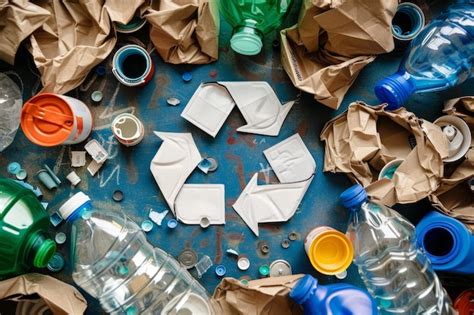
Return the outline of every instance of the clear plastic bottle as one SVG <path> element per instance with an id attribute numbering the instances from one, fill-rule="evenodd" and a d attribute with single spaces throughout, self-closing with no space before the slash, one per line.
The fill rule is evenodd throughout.
<path id="1" fill-rule="evenodd" d="M 76 284 L 92 296 L 98 299 L 104 311 L 111 314 L 172 314 L 177 315 L 194 314 L 205 315 L 214 313 L 206 291 L 175 259 L 160 249 L 152 246 L 147 241 L 144 233 L 137 224 L 121 212 L 115 212 L 104 210 L 97 211 L 93 209 L 89 198 L 84 193 L 80 192 L 69 199 L 58 211 L 62 218 L 72 222 L 71 239 L 71 261 L 74 265 L 73 278 Z"/>
<path id="2" fill-rule="evenodd" d="M 234 51 L 244 55 L 255 55 L 260 53 L 263 45 L 262 40 L 264 35 L 280 26 L 291 7 L 293 0 L 218 0 L 220 11 L 227 21 L 233 28 L 233 35 L 231 39 L 231 46 Z"/>
<path id="3" fill-rule="evenodd" d="M 388 104 L 387 109 L 392 110 L 402 107 L 410 95 L 416 92 L 428 92 L 446 89 L 461 83 L 473 76 L 474 58 L 474 2 L 468 0 L 464 3 L 455 4 L 424 28 L 417 37 L 413 40 L 397 73 L 380 80 L 375 87 L 375 92 L 380 101 Z"/>
<path id="4" fill-rule="evenodd" d="M 344 206 L 351 210 L 350 220 L 347 235 L 353 244 L 355 253 L 353 262 L 358 266 L 359 272 L 367 288 L 374 298 L 382 314 L 438 314 L 457 314 L 452 307 L 450 299 L 440 282 L 425 254 L 416 245 L 415 230 L 413 225 L 395 211 L 382 205 L 369 200 L 363 187 L 357 184 L 348 189 L 341 194 L 341 200 Z"/>

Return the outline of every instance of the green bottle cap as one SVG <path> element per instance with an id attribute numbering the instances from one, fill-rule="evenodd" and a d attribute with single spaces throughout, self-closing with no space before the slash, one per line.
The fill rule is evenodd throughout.
<path id="1" fill-rule="evenodd" d="M 260 275 L 260 276 L 265 277 L 267 277 L 269 275 L 270 271 L 270 267 L 267 265 L 261 265 L 258 270 Z"/>
<path id="2" fill-rule="evenodd" d="M 263 46 L 262 40 L 258 35 L 254 33 L 250 33 L 242 31 L 239 31 L 233 35 L 230 41 L 232 49 L 238 53 L 244 55 L 255 55 L 259 54 Z"/>
<path id="3" fill-rule="evenodd" d="M 48 263 L 54 254 L 56 250 L 56 245 L 54 241 L 50 239 L 46 239 L 40 246 L 37 251 L 34 258 L 33 263 L 34 267 L 38 268 L 42 268 L 46 267 Z"/>

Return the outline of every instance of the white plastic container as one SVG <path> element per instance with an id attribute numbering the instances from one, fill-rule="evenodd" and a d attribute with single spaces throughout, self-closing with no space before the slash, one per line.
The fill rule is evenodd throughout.
<path id="1" fill-rule="evenodd" d="M 67 96 L 48 93 L 40 93 L 27 101 L 22 110 L 21 117 L 21 126 L 27 138 L 34 143 L 38 145 L 48 147 L 65 144 L 75 144 L 80 143 L 87 139 L 91 132 L 93 125 L 93 121 L 91 113 L 89 109 L 84 103 L 77 99 Z"/>
<path id="2" fill-rule="evenodd" d="M 112 123 L 112 131 L 117 140 L 122 144 L 126 146 L 132 146 L 136 145 L 141 142 L 144 136 L 144 127 L 142 122 L 135 116 L 126 112 L 115 117 Z"/>

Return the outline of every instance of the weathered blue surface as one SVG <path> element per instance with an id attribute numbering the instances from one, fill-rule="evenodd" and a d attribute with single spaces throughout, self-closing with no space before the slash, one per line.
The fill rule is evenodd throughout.
<path id="1" fill-rule="evenodd" d="M 197 226 L 180 225 L 174 230 L 155 226 L 148 236 L 150 242 L 176 256 L 186 247 L 192 248 L 200 255 L 209 255 L 216 264 L 225 264 L 228 276 L 251 279 L 258 277 L 258 267 L 262 264 L 269 264 L 276 259 L 285 259 L 291 263 L 294 273 L 311 273 L 323 283 L 335 282 L 335 278 L 320 275 L 312 268 L 303 248 L 302 239 L 313 226 L 328 225 L 345 232 L 348 215 L 338 203 L 338 195 L 351 184 L 344 175 L 322 173 L 324 146 L 319 140 L 319 134 L 325 122 L 346 109 L 348 104 L 359 99 L 371 104 L 378 104 L 372 90 L 377 80 L 394 72 L 401 57 L 394 54 L 383 55 L 364 69 L 348 93 L 340 109 L 336 112 L 317 103 L 307 94 L 290 111 L 278 138 L 236 133 L 236 129 L 246 123 L 236 108 L 214 139 L 179 116 L 200 82 L 218 80 L 264 80 L 272 84 L 282 102 L 295 99 L 299 93 L 292 85 L 281 66 L 279 52 L 272 49 L 271 42 L 274 37 L 267 36 L 264 52 L 260 56 L 248 58 L 236 55 L 226 46 L 232 32 L 226 24 L 222 23 L 219 61 L 210 65 L 200 66 L 175 66 L 163 63 L 156 53 L 152 54 L 157 70 L 151 83 L 142 88 L 121 87 L 111 74 L 110 57 L 107 63 L 107 77 L 98 78 L 86 92 L 75 91 L 70 94 L 85 101 L 93 111 L 96 128 L 91 137 L 102 142 L 111 155 L 97 177 L 92 178 L 84 167 L 76 171 L 83 181 L 76 189 L 70 189 L 65 178 L 70 170 L 69 150 L 82 150 L 83 144 L 70 147 L 44 148 L 33 145 L 19 132 L 13 145 L 0 155 L 0 175 L 7 176 L 6 166 L 9 162 L 19 161 L 29 173 L 28 182 L 39 186 L 38 180 L 33 176 L 45 163 L 54 167 L 63 183 L 57 191 L 50 193 L 42 186 L 46 201 L 51 201 L 49 211 L 55 210 L 57 206 L 75 191 L 82 190 L 92 197 L 94 205 L 99 209 L 121 209 L 139 223 L 146 217 L 150 208 L 160 211 L 168 208 L 149 170 L 150 162 L 162 142 L 152 134 L 153 130 L 175 132 L 191 132 L 201 154 L 217 158 L 219 165 L 218 171 L 205 175 L 196 168 L 187 183 L 223 183 L 226 188 L 226 226 L 212 226 L 205 230 Z M 231 206 L 255 172 L 261 172 L 259 179 L 264 183 L 264 173 L 270 168 L 261 151 L 296 133 L 300 134 L 317 163 L 317 174 L 295 216 L 286 223 L 260 225 L 260 238 L 255 237 Z M 413 96 L 407 106 L 421 117 L 431 121 L 441 115 L 442 102 L 449 98 L 472 94 L 474 85 L 472 80 L 448 91 Z M 146 125 L 146 136 L 140 145 L 126 149 L 115 141 L 109 128 L 112 118 L 123 111 L 134 112 Z M 18 67 L 14 69 L 24 81 L 23 93 L 25 100 L 33 95 L 36 78 L 17 57 Z M 234 248 L 251 259 L 251 268 L 244 272 L 238 270 L 235 258 L 225 253 L 226 248 Z M 427 202 L 415 206 L 399 208 L 416 221 L 428 208 Z M 55 276 L 72 284 L 67 245 L 61 245 L 58 250 L 66 256 L 66 269 Z M 220 280 L 211 268 L 200 280 L 211 293 Z M 104 99 L 100 105 L 92 105 L 89 94 L 97 88 L 103 91 Z M 350 266 L 346 281 L 363 287 L 354 266 Z M 284 250 L 279 243 L 295 230 L 300 237 Z M 264 257 L 259 253 L 257 243 L 264 239 L 270 246 L 270 253 Z M 87 295 L 90 306 L 87 314 L 97 314 L 100 309 L 97 302 Z M 112 192 L 121 188 L 125 196 L 121 203 L 112 202 Z M 177 97 L 183 102 L 174 108 L 166 103 L 167 97 Z M 190 70 L 194 78 L 188 83 L 182 82 L 181 73 Z M 70 231 L 65 225 L 51 232 Z M 274 174 L 270 171 L 270 182 L 278 182 Z M 0 63 L 0 71 L 12 69 Z M 211 78 L 209 72 L 217 70 L 217 77 Z"/>

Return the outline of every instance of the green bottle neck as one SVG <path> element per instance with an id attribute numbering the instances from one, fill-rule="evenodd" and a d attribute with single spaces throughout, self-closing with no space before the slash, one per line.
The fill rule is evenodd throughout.
<path id="1" fill-rule="evenodd" d="M 252 55 L 256 55 L 260 53 L 263 46 L 263 34 L 259 30 L 255 28 L 253 23 L 246 23 L 246 25 L 242 26 L 235 27 L 233 31 L 233 35 L 231 39 L 231 48 L 239 54 L 251 56 Z"/>
<path id="2" fill-rule="evenodd" d="M 43 268 L 47 266 L 47 264 L 56 251 L 56 246 L 55 242 L 42 233 L 38 232 L 30 236 L 26 252 L 28 265 L 33 266 L 37 268 Z"/>

